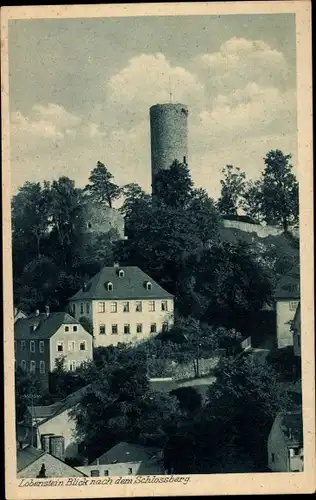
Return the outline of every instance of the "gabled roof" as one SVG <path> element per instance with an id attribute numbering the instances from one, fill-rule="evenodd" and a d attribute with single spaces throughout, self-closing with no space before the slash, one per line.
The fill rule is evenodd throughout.
<path id="1" fill-rule="evenodd" d="M 60 414 L 70 409 L 78 403 L 81 399 L 90 389 L 91 385 L 90 384 L 76 391 L 57 403 L 51 405 L 45 406 L 34 406 L 32 410 L 29 406 L 28 409 L 31 415 L 33 410 L 33 418 L 43 418 L 43 420 L 38 424 L 39 426 Z"/>
<path id="2" fill-rule="evenodd" d="M 79 470 L 75 468 L 70 466 L 58 458 L 42 450 L 36 448 L 30 445 L 22 449 L 17 449 L 17 472 L 20 472 L 43 456 L 50 456 L 56 461 L 63 464 L 63 468 L 70 470 L 69 471 L 71 477 L 71 471 L 76 471 L 76 475 L 85 476 L 85 474 Z"/>
<path id="3" fill-rule="evenodd" d="M 299 299 L 300 295 L 300 284 L 299 279 L 292 276 L 285 276 L 280 279 L 277 285 L 276 290 L 274 295 L 276 300 L 280 299 L 281 300 L 295 300 Z"/>
<path id="4" fill-rule="evenodd" d="M 15 339 L 48 339 L 53 336 L 62 324 L 80 324 L 71 315 L 65 312 L 52 312 L 47 316 L 46 314 L 32 315 L 24 319 L 24 318 L 17 320 L 14 326 L 14 331 Z M 36 326 L 35 330 L 31 331 L 31 326 Z"/>
<path id="5" fill-rule="evenodd" d="M 98 460 L 93 461 L 90 465 L 105 465 L 107 464 L 118 463 L 139 462 L 153 458 L 159 453 L 158 449 L 143 446 L 124 442 L 120 442 L 101 456 Z"/>
<path id="6" fill-rule="evenodd" d="M 22 449 L 17 449 L 17 472 L 19 472 L 27 467 L 41 457 L 47 453 L 42 450 L 40 450 L 30 445 Z"/>
<path id="7" fill-rule="evenodd" d="M 139 268 L 131 266 L 127 267 L 105 267 L 97 274 L 88 281 L 84 287 L 79 290 L 70 300 L 113 300 L 152 299 L 172 298 L 173 296 L 165 290 L 157 283 Z M 113 290 L 108 292 L 107 285 L 110 281 L 113 285 Z M 146 281 L 152 284 L 151 290 L 146 290 Z M 124 277 L 119 277 L 119 270 L 124 271 Z"/>

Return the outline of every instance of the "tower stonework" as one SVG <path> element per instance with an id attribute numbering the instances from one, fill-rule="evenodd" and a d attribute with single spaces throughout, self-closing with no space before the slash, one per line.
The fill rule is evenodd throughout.
<path id="1" fill-rule="evenodd" d="M 155 176 L 160 170 L 170 168 L 171 164 L 176 160 L 180 162 L 187 162 L 188 152 L 188 107 L 179 103 L 168 103 L 166 104 L 156 104 L 150 108 L 151 151 L 152 186 L 153 185 Z"/>

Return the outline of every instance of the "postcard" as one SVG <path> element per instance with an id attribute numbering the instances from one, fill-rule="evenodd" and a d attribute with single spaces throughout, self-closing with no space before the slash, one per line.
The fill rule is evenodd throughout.
<path id="1" fill-rule="evenodd" d="M 308 1 L 236 2 L 39 6 L 3 7 L 2 12 L 2 171 L 4 282 L 5 483 L 7 500 L 34 499 L 307 493 L 315 490 L 315 406 L 312 104 L 311 5 Z"/>

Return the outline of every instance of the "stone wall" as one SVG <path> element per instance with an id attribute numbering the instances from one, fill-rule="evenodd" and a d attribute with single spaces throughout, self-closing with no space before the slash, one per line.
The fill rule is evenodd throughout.
<path id="1" fill-rule="evenodd" d="M 253 224 L 240 221 L 229 220 L 223 219 L 223 227 L 228 228 L 238 229 L 245 232 L 252 233 L 256 233 L 258 237 L 263 238 L 270 236 L 277 236 L 283 234 L 283 230 L 284 229 L 269 225 L 263 226 L 259 224 Z M 292 236 L 299 237 L 299 230 L 294 228 L 290 230 Z"/>
<path id="2" fill-rule="evenodd" d="M 84 206 L 84 218 L 85 230 L 86 234 L 104 234 L 110 231 L 116 231 L 119 239 L 124 239 L 125 229 L 124 218 L 122 214 L 116 209 L 90 203 Z"/>

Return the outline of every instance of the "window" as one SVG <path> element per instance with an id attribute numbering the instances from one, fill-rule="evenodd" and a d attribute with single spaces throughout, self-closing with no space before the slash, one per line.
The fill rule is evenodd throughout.
<path id="1" fill-rule="evenodd" d="M 57 351 L 59 352 L 63 352 L 63 342 L 61 341 L 59 342 L 57 342 Z"/>
<path id="2" fill-rule="evenodd" d="M 74 304 L 72 304 L 72 313 L 75 317 L 76 311 L 76 305 Z"/>
<path id="3" fill-rule="evenodd" d="M 124 334 L 130 334 L 130 326 L 129 324 L 125 324 L 124 327 Z"/>
<path id="4" fill-rule="evenodd" d="M 99 470 L 91 470 L 90 472 L 90 476 L 93 477 L 99 477 L 100 475 L 100 474 Z"/>
<path id="5" fill-rule="evenodd" d="M 98 307 L 98 312 L 100 313 L 104 313 L 105 311 L 105 302 L 99 302 Z"/>
<path id="6" fill-rule="evenodd" d="M 39 344 L 39 351 L 40 353 L 44 353 L 44 341 L 40 341 Z"/>
<path id="7" fill-rule="evenodd" d="M 136 329 L 137 333 L 142 333 L 142 324 L 137 324 Z"/>
<path id="8" fill-rule="evenodd" d="M 146 288 L 147 291 L 151 291 L 152 290 L 152 286 L 151 282 L 147 281 L 145 284 Z"/>
<path id="9" fill-rule="evenodd" d="M 275 456 L 273 452 L 271 455 L 271 458 L 272 464 L 275 460 Z"/>
<path id="10" fill-rule="evenodd" d="M 128 474 L 131 475 L 133 473 L 132 468 L 128 468 Z"/>
<path id="11" fill-rule="evenodd" d="M 79 346 L 79 350 L 81 351 L 85 351 L 86 349 L 86 341 L 84 340 L 80 342 Z"/>
<path id="12" fill-rule="evenodd" d="M 73 352 L 76 350 L 76 345 L 75 341 L 69 341 L 68 344 L 68 351 Z"/>
<path id="13" fill-rule="evenodd" d="M 161 310 L 164 311 L 168 311 L 168 302 L 166 301 L 162 301 L 161 304 Z"/>
<path id="14" fill-rule="evenodd" d="M 30 328 L 30 333 L 31 333 L 36 330 L 36 325 L 31 325 Z"/>
<path id="15" fill-rule="evenodd" d="M 153 301 L 149 301 L 149 312 L 154 312 L 155 310 L 155 302 Z"/>
<path id="16" fill-rule="evenodd" d="M 116 313 L 117 311 L 117 302 L 111 302 L 111 306 L 110 309 L 112 313 Z"/>
<path id="17" fill-rule="evenodd" d="M 74 327 L 73 325 L 73 331 L 76 332 L 77 332 L 78 328 L 76 324 Z"/>
<path id="18" fill-rule="evenodd" d="M 69 332 L 69 326 L 65 326 L 65 332 Z"/>
<path id="19" fill-rule="evenodd" d="M 107 290 L 109 291 L 113 291 L 113 286 L 112 282 L 108 282 L 107 285 Z"/>
<path id="20" fill-rule="evenodd" d="M 33 373 L 36 371 L 36 362 L 34 361 L 30 361 L 30 372 Z"/>
<path id="21" fill-rule="evenodd" d="M 290 301 L 289 304 L 289 310 L 292 311 L 296 311 L 297 305 L 298 305 L 298 301 Z"/>
<path id="22" fill-rule="evenodd" d="M 104 470 L 104 476 L 108 476 L 109 474 L 109 470 Z"/>
<path id="23" fill-rule="evenodd" d="M 123 305 L 123 312 L 129 312 L 129 302 L 124 302 Z"/>
<path id="24" fill-rule="evenodd" d="M 121 271 L 120 269 L 118 274 L 120 278 L 123 278 L 125 274 L 124 272 L 125 271 L 121 269 Z"/>
<path id="25" fill-rule="evenodd" d="M 112 327 L 112 334 L 118 334 L 118 326 L 117 324 L 113 324 Z"/>
<path id="26" fill-rule="evenodd" d="M 106 334 L 106 331 L 105 324 L 100 324 L 99 327 L 99 334 Z"/>
<path id="27" fill-rule="evenodd" d="M 82 302 L 80 305 L 80 313 L 83 314 L 84 314 L 84 305 Z"/>
<path id="28" fill-rule="evenodd" d="M 40 373 L 43 374 L 45 373 L 45 363 L 44 361 L 40 361 Z"/>
<path id="29" fill-rule="evenodd" d="M 156 323 L 152 323 L 150 326 L 150 332 L 152 333 L 156 333 L 157 330 Z"/>
<path id="30" fill-rule="evenodd" d="M 21 369 L 25 371 L 26 371 L 26 362 L 27 361 L 23 360 L 21 362 Z"/>
<path id="31" fill-rule="evenodd" d="M 90 222 L 89 221 L 87 225 L 89 230 L 90 229 L 92 228 L 92 223 Z"/>
<path id="32" fill-rule="evenodd" d="M 89 314 L 90 314 L 90 304 L 88 303 L 86 303 L 86 313 Z"/>
<path id="33" fill-rule="evenodd" d="M 26 347 L 26 343 L 25 340 L 22 340 L 21 343 L 21 347 L 20 345 L 21 351 L 25 351 Z"/>
<path id="34" fill-rule="evenodd" d="M 34 353 L 35 351 L 35 341 L 30 341 L 30 352 Z"/>
<path id="35" fill-rule="evenodd" d="M 76 361 L 74 360 L 68 362 L 69 371 L 75 371 L 76 367 Z"/>
<path id="36" fill-rule="evenodd" d="M 136 312 L 142 312 L 142 303 L 141 301 L 137 301 L 136 304 Z"/>
<path id="37" fill-rule="evenodd" d="M 167 332 L 169 328 L 169 326 L 167 322 L 164 322 L 162 325 L 162 330 L 163 332 Z"/>

